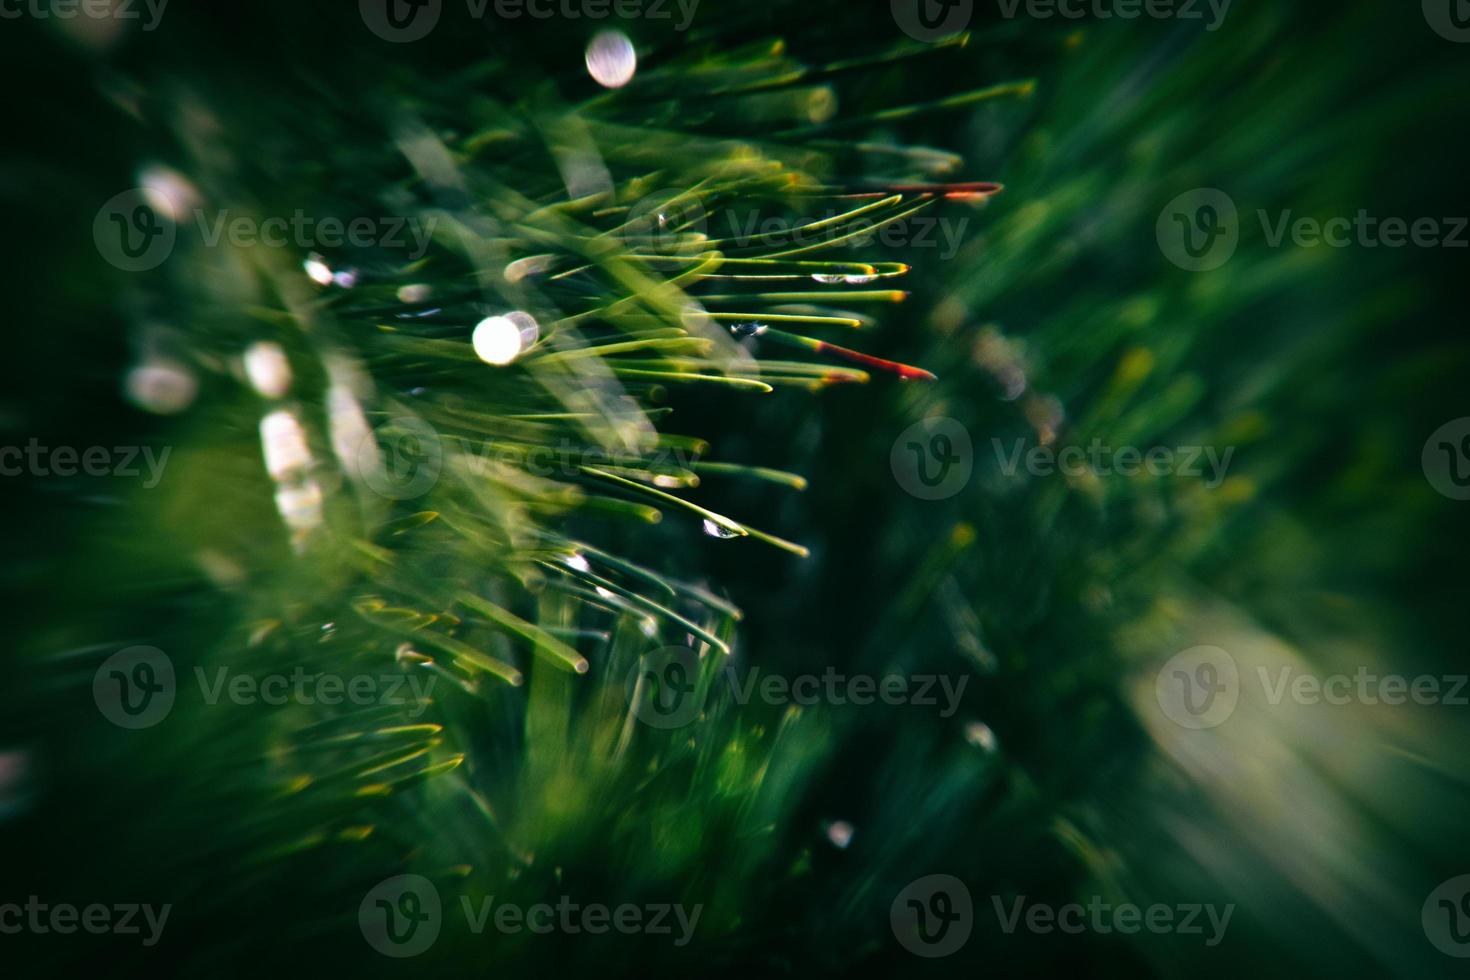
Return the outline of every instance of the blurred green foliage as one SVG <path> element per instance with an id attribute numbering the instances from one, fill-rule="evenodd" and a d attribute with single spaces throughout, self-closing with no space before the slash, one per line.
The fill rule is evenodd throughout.
<path id="1" fill-rule="evenodd" d="M 16 241 L 12 363 L 25 369 L 1 402 L 8 441 L 176 447 L 170 479 L 155 492 L 8 482 L 13 682 L 0 745 L 27 753 L 27 804 L 0 826 L 7 893 L 175 903 L 169 940 L 154 952 L 96 940 L 26 946 L 41 968 L 315 969 L 749 974 L 984 971 L 992 975 L 1436 975 L 1450 964 L 1423 939 L 1419 905 L 1435 884 L 1465 869 L 1464 722 L 1448 707 L 1413 712 L 1248 710 L 1204 739 L 1159 720 L 1152 676 L 1172 653 L 1205 643 L 1229 649 L 1242 665 L 1456 672 L 1465 514 L 1432 490 L 1419 468 L 1424 438 L 1462 410 L 1467 349 L 1450 286 L 1463 261 L 1453 250 L 1272 248 L 1254 214 L 1453 216 L 1465 61 L 1410 8 L 1236 9 L 1215 33 L 1186 22 L 975 19 L 968 44 L 922 49 L 901 34 L 885 6 L 703 4 L 687 36 L 638 21 L 639 77 L 625 92 L 597 91 L 581 64 L 591 24 L 457 25 L 415 45 L 378 43 L 351 9 L 172 9 L 161 28 L 96 52 L 49 24 L 6 31 L 11 64 L 48 80 L 14 101 L 20 134 L 0 182 Z M 807 324 L 814 335 L 935 371 L 939 382 L 807 386 L 799 368 L 753 367 L 723 332 L 686 329 L 683 298 L 797 288 L 678 277 L 688 240 L 657 224 L 657 262 L 619 236 L 643 199 L 696 192 L 710 227 L 748 209 L 811 220 L 828 188 L 993 179 L 1006 189 L 987 201 L 937 200 L 926 210 L 968 230 L 958 254 L 866 243 L 800 259 L 911 265 L 910 274 L 826 291 L 908 290 L 904 304 L 734 302 L 742 314 L 855 315 L 870 331 Z M 430 500 L 385 503 L 344 478 L 328 484 L 323 531 L 293 551 L 259 460 L 261 403 L 228 368 L 244 347 L 265 337 L 288 349 L 314 450 L 330 455 L 328 393 L 363 370 L 376 392 L 370 418 L 419 413 L 446 435 L 637 455 L 633 477 L 811 551 L 701 533 L 701 516 L 592 473 L 543 482 L 451 455 Z M 128 277 L 100 262 L 88 233 L 97 206 L 161 158 L 218 201 L 250 214 L 415 212 L 444 220 L 426 265 L 360 255 L 361 286 L 316 292 L 293 253 L 186 251 L 155 277 Z M 180 670 L 371 672 L 432 666 L 441 682 L 427 717 L 181 701 L 164 726 L 122 732 L 96 714 L 88 689 L 102 659 L 135 642 L 166 649 Z M 377 957 L 358 933 L 357 903 L 376 882 L 407 870 L 432 877 L 445 897 L 702 903 L 700 940 L 683 949 L 657 937 L 475 936 L 454 928 L 409 965 Z M 971 680 L 954 717 L 913 707 L 737 705 L 719 684 L 719 643 L 739 665 L 780 673 L 939 673 Z M 991 899 L 1063 903 L 1101 894 L 1113 900 L 1236 903 L 1236 920 L 1218 949 L 1186 936 L 1004 934 Z M 1219 488 L 1178 477 L 1008 476 L 995 445 L 1076 444 L 1234 447 L 1231 471 Z M 893 941 L 888 906 L 908 882 L 935 872 L 962 877 L 976 901 L 977 934 L 953 958 L 920 962 Z M 1238 253 L 1219 270 L 1191 274 L 1168 261 L 1154 231 L 1166 203 L 1199 186 L 1226 191 L 1242 213 Z M 662 731 L 632 722 L 625 684 L 653 646 L 705 646 L 706 711 L 691 727 Z M 975 472 L 963 493 L 937 502 L 905 494 L 889 465 L 893 444 L 914 421 L 952 417 L 972 436 Z M 202 369 L 197 407 L 174 420 L 143 416 L 116 395 L 139 338 L 162 336 Z M 516 368 L 491 374 L 468 353 L 468 328 L 481 304 L 571 325 Z M 384 331 L 402 284 L 423 281 L 465 309 Z M 805 492 L 768 480 L 660 469 L 674 448 L 726 463 L 801 474 Z M 614 199 L 566 200 L 567 160 L 598 160 Z M 1036 88 L 939 111 L 892 111 L 1030 78 Z M 488 271 L 542 253 L 562 279 L 516 283 Z M 635 356 L 566 354 L 629 337 L 673 345 Z M 776 381 L 768 395 L 636 371 Z"/>

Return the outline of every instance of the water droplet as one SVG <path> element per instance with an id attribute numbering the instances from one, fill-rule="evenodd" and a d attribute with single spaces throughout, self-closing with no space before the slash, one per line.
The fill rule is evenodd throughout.
<path id="1" fill-rule="evenodd" d="M 592 38 L 587 47 L 585 56 L 586 66 L 592 78 L 606 88 L 619 88 L 630 82 L 636 72 L 637 62 L 636 52 L 630 39 L 620 31 L 601 31 Z"/>
<path id="2" fill-rule="evenodd" d="M 844 282 L 847 277 L 840 274 L 831 274 L 817 273 L 812 275 L 811 278 L 818 283 L 823 284 L 836 284 Z"/>
<path id="3" fill-rule="evenodd" d="M 433 658 L 423 654 L 413 648 L 410 644 L 405 642 L 400 644 L 395 650 L 395 660 L 401 667 L 412 667 L 432 665 L 434 662 Z"/>
<path id="4" fill-rule="evenodd" d="M 760 323 L 751 321 L 737 322 L 730 325 L 729 329 L 734 336 L 743 338 L 744 337 L 758 336 L 766 330 L 766 326 Z"/>
<path id="5" fill-rule="evenodd" d="M 835 91 L 828 85 L 812 90 L 807 100 L 806 111 L 808 120 L 812 123 L 818 124 L 829 121 L 837 112 L 838 102 Z"/>
<path id="6" fill-rule="evenodd" d="M 286 411 L 273 411 L 261 419 L 260 432 L 266 468 L 273 479 L 280 481 L 297 471 L 306 469 L 312 461 L 304 430 L 294 415 Z"/>
<path id="7" fill-rule="evenodd" d="M 332 285 L 334 274 L 321 255 L 312 253 L 303 261 L 303 267 L 308 277 L 319 285 L 323 286 Z"/>
<path id="8" fill-rule="evenodd" d="M 967 724 L 965 728 L 965 739 L 969 744 L 986 752 L 995 752 L 998 746 L 998 740 L 992 729 L 983 722 L 974 721 Z"/>
<path id="9" fill-rule="evenodd" d="M 845 850 L 850 844 L 855 833 L 855 829 L 852 824 L 846 821 L 834 821 L 828 825 L 826 833 L 828 839 L 836 848 Z"/>
<path id="10" fill-rule="evenodd" d="M 702 527 L 705 535 L 721 539 L 727 539 L 739 536 L 737 532 L 710 519 L 704 519 Z"/>
<path id="11" fill-rule="evenodd" d="M 280 485 L 275 494 L 275 501 L 282 518 L 299 542 L 301 536 L 320 525 L 323 518 L 323 491 L 315 480 L 308 479 L 298 484 Z"/>
<path id="12" fill-rule="evenodd" d="M 332 277 L 332 282 L 339 287 L 345 289 L 354 287 L 358 283 L 359 273 L 355 270 L 345 270 L 334 273 Z"/>
<path id="13" fill-rule="evenodd" d="M 402 286 L 396 292 L 397 299 L 401 302 L 409 304 L 423 303 L 431 294 L 433 289 L 427 284 L 415 283 Z"/>
<path id="14" fill-rule="evenodd" d="M 344 384 L 332 384 L 327 393 L 328 420 L 332 447 L 346 475 L 352 480 L 363 480 L 366 473 L 375 473 L 382 459 L 360 403 Z"/>
<path id="15" fill-rule="evenodd" d="M 511 363 L 528 347 L 535 343 L 539 336 L 539 325 L 533 317 L 522 311 L 513 311 L 506 314 L 486 317 L 477 324 L 472 335 L 472 344 L 477 356 L 486 363 L 499 366 Z"/>
<path id="16" fill-rule="evenodd" d="M 125 378 L 124 389 L 130 400 L 143 409 L 161 415 L 174 414 L 188 408 L 193 402 L 198 392 L 198 382 L 192 371 L 180 362 L 166 359 L 155 359 L 131 369 Z"/>
<path id="17" fill-rule="evenodd" d="M 555 260 L 555 256 L 550 254 L 537 254 L 516 259 L 507 264 L 504 270 L 504 276 L 507 282 L 514 283 L 522 281 L 528 277 L 544 274 L 551 267 Z"/>
<path id="18" fill-rule="evenodd" d="M 197 208 L 201 202 L 199 192 L 187 178 L 171 168 L 157 164 L 150 164 L 138 173 L 144 196 L 153 211 L 177 224 L 183 223 L 191 210 Z"/>
<path id="19" fill-rule="evenodd" d="M 848 284 L 854 284 L 854 285 L 871 283 L 877 280 L 879 276 L 875 274 L 852 274 L 844 277 L 844 282 Z"/>
<path id="20" fill-rule="evenodd" d="M 576 570 L 586 573 L 591 571 L 591 567 L 586 557 L 580 554 L 574 554 L 564 558 L 564 563 L 568 566 Z"/>
<path id="21" fill-rule="evenodd" d="M 292 375 L 287 356 L 279 344 L 269 341 L 261 341 L 253 344 L 245 351 L 244 364 L 247 377 L 254 389 L 263 396 L 272 399 L 282 398 L 290 388 Z"/>

